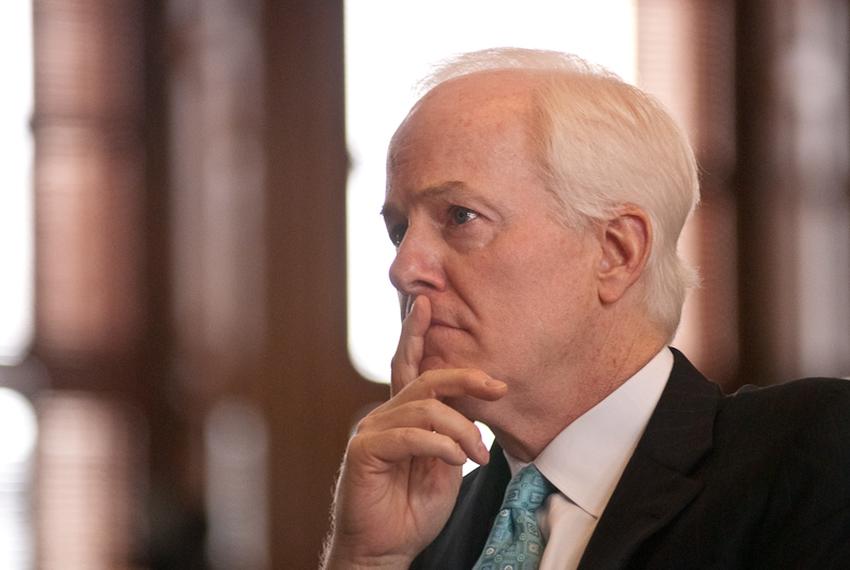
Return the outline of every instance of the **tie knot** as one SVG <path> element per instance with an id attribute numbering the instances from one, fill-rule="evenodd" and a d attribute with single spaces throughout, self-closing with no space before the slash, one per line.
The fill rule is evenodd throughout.
<path id="1" fill-rule="evenodd" d="M 539 471 L 534 464 L 529 464 L 517 473 L 515 477 L 511 480 L 506 490 L 503 505 L 504 509 L 521 509 L 534 513 L 554 490 L 553 486 Z"/>
<path id="2" fill-rule="evenodd" d="M 545 541 L 537 522 L 535 512 L 554 488 L 541 474 L 534 464 L 530 464 L 516 474 L 507 487 L 502 506 L 494 522 L 483 551 L 473 570 L 493 570 L 497 569 L 526 570 L 537 569 L 545 546 Z"/>

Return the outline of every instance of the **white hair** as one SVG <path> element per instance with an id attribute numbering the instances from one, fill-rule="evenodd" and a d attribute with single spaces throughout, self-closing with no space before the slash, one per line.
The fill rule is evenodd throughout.
<path id="1" fill-rule="evenodd" d="M 652 226 L 652 247 L 644 277 L 645 306 L 651 319 L 656 322 L 672 337 L 678 325 L 687 289 L 697 284 L 696 272 L 678 256 L 677 244 L 683 225 L 699 200 L 698 171 L 694 154 L 685 135 L 657 100 L 600 66 L 593 65 L 576 56 L 556 52 L 513 48 L 498 48 L 464 54 L 445 62 L 419 84 L 422 90 L 429 90 L 446 81 L 475 73 L 510 69 L 525 72 L 538 80 L 533 88 L 532 131 L 547 186 L 564 208 L 564 221 L 575 228 L 614 218 L 624 205 L 635 205 L 647 213 Z"/>

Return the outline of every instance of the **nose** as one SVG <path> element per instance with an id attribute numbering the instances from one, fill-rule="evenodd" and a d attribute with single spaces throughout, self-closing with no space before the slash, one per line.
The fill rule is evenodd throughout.
<path id="1" fill-rule="evenodd" d="M 408 229 L 401 243 L 398 247 L 395 258 L 390 267 L 389 275 L 391 283 L 398 290 L 400 297 L 412 297 L 444 290 L 446 282 L 441 250 L 438 237 L 429 235 L 427 230 L 415 228 L 411 225 Z"/>

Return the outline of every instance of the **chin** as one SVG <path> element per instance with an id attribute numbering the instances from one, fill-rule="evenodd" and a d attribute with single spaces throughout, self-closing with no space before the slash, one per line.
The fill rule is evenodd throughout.
<path id="1" fill-rule="evenodd" d="M 466 369 L 464 368 L 478 369 L 489 373 L 481 364 L 480 359 L 478 355 L 452 350 L 453 351 L 430 349 L 426 346 L 425 354 L 421 360 L 419 368 L 420 374 L 430 370 L 447 369 Z"/>
<path id="2" fill-rule="evenodd" d="M 443 357 L 436 355 L 431 355 L 427 356 L 424 356 L 420 362 L 419 370 L 420 374 L 432 370 L 459 368 L 462 366 L 454 365 L 445 360 Z"/>

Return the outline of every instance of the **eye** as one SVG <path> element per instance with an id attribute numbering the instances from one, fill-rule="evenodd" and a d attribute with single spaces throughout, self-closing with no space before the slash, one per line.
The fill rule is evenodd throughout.
<path id="1" fill-rule="evenodd" d="M 388 228 L 388 234 L 390 239 L 392 243 L 395 247 L 399 247 L 403 239 L 408 227 L 407 223 L 399 223 L 392 226 Z"/>
<path id="2" fill-rule="evenodd" d="M 478 218 L 479 214 L 472 210 L 459 206 L 451 206 L 448 212 L 449 218 L 449 222 L 454 225 L 463 225 Z"/>

